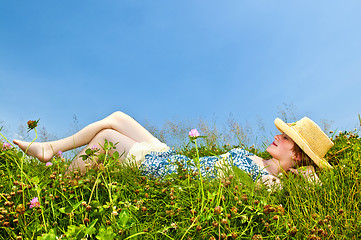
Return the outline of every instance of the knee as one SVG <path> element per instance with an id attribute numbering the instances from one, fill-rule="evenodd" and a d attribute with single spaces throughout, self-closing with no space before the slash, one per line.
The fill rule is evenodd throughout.
<path id="1" fill-rule="evenodd" d="M 119 122 L 123 117 L 123 115 L 127 115 L 125 114 L 124 113 L 120 111 L 115 111 L 117 112 L 114 112 L 108 116 L 104 119 L 102 120 L 106 123 L 106 127 L 103 128 L 111 128 L 109 129 L 113 128 L 114 124 Z"/>
<path id="2" fill-rule="evenodd" d="M 112 121 L 119 122 L 129 119 L 130 119 L 132 118 L 128 115 L 120 111 L 117 111 L 113 113 L 110 116 L 110 118 Z"/>
<path id="3" fill-rule="evenodd" d="M 116 131 L 112 129 L 105 129 L 101 130 L 101 131 L 97 133 L 96 138 L 99 140 L 104 140 L 110 137 L 116 133 Z"/>
<path id="4" fill-rule="evenodd" d="M 116 111 L 114 112 L 110 115 L 110 116 L 114 118 L 120 118 L 128 115 L 120 111 Z"/>

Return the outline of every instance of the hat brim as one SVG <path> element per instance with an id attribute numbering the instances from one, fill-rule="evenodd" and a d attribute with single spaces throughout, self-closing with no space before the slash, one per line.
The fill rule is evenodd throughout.
<path id="1" fill-rule="evenodd" d="M 316 165 L 323 169 L 328 168 L 332 168 L 332 166 L 323 158 L 321 158 L 314 153 L 310 148 L 304 139 L 291 127 L 286 123 L 277 117 L 274 122 L 275 126 L 277 127 L 279 131 L 288 135 L 305 153 L 313 160 Z"/>

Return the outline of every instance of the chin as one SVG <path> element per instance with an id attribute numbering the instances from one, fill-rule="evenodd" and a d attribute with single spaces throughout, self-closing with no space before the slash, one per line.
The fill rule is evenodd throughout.
<path id="1" fill-rule="evenodd" d="M 268 147 L 266 150 L 271 156 L 273 158 L 275 158 L 275 152 L 271 150 L 273 149 Z M 276 155 L 277 155 L 277 154 L 276 153 Z"/>
<path id="2" fill-rule="evenodd" d="M 271 154 L 270 150 L 270 146 L 268 147 L 267 147 L 266 151 Z"/>

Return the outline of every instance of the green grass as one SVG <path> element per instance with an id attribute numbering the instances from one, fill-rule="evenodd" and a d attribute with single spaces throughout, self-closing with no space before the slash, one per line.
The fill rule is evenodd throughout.
<path id="1" fill-rule="evenodd" d="M 4 239 L 232 239 L 361 239 L 361 217 L 360 211 L 361 149 L 361 141 L 356 132 L 343 132 L 333 137 L 335 145 L 327 155 L 328 161 L 334 166 L 333 170 L 318 172 L 322 185 L 314 185 L 298 177 L 292 176 L 282 179 L 283 188 L 271 191 L 261 185 L 253 183 L 247 175 L 236 169 L 224 179 L 205 179 L 201 182 L 198 176 L 191 172 L 183 171 L 180 166 L 177 174 L 170 175 L 163 179 L 153 179 L 142 175 L 135 166 L 118 167 L 116 155 L 103 154 L 99 156 L 99 166 L 95 169 L 89 170 L 84 177 L 76 173 L 71 178 L 63 177 L 69 160 L 55 158 L 49 167 L 35 159 L 26 157 L 16 149 L 0 150 L 0 236 Z M 232 146 L 212 146 L 199 146 L 199 156 L 217 155 L 228 151 Z M 196 158 L 196 149 L 192 144 L 177 150 L 182 154 Z M 39 197 L 40 207 L 29 208 L 30 202 L 35 197 Z M 253 148 L 249 150 L 263 156 L 268 154 Z M 88 151 L 89 158 L 93 156 L 94 151 Z M 106 151 L 113 146 L 109 142 Z"/>

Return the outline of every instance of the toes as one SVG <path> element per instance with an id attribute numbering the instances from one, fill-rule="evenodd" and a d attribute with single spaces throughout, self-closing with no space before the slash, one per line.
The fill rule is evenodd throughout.
<path id="1" fill-rule="evenodd" d="M 13 142 L 15 144 L 19 146 L 20 142 L 18 140 L 14 139 Z"/>

